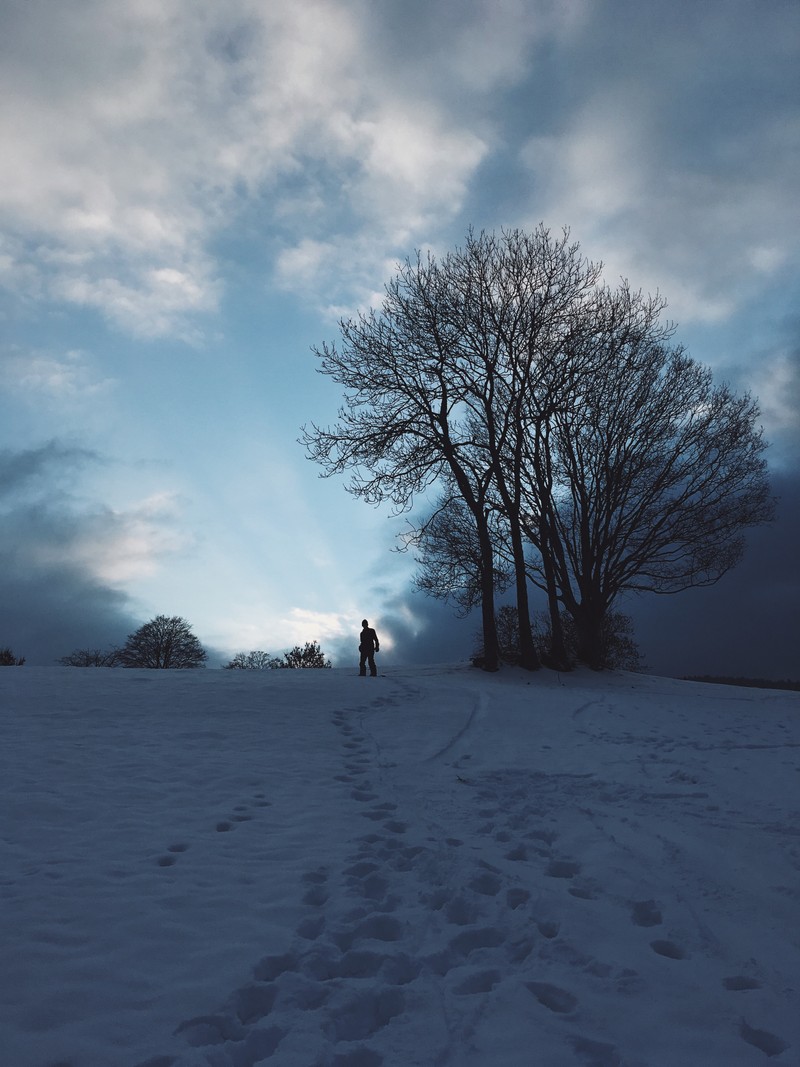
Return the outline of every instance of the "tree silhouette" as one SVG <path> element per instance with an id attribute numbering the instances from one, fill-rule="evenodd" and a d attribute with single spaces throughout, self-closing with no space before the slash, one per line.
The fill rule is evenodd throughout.
<path id="1" fill-rule="evenodd" d="M 405 539 L 420 550 L 418 584 L 433 594 L 453 597 L 462 609 L 481 604 L 485 670 L 496 670 L 500 654 L 493 598 L 509 573 L 515 586 L 521 664 L 531 669 L 539 664 L 528 609 L 528 582 L 545 592 L 551 621 L 548 663 L 565 664 L 569 657 L 562 613 L 565 609 L 575 628 L 579 659 L 597 667 L 605 660 L 603 628 L 617 597 L 626 590 L 668 593 L 717 581 L 741 557 L 744 530 L 774 517 L 757 403 L 711 383 L 711 374 L 671 343 L 674 327 L 660 320 L 665 301 L 632 290 L 626 280 L 613 289 L 601 283 L 600 266 L 583 259 L 566 232 L 556 239 L 541 225 L 534 233 L 469 234 L 464 246 L 438 260 L 431 255 L 406 261 L 387 285 L 382 307 L 340 322 L 341 342 L 315 349 L 321 371 L 343 387 L 343 403 L 334 426 L 303 428 L 308 454 L 329 475 L 351 472 L 347 490 L 373 504 L 390 501 L 398 512 L 410 510 L 417 495 L 434 487 L 442 493 L 435 511 Z"/>
<path id="2" fill-rule="evenodd" d="M 291 669 L 316 668 L 331 668 L 331 662 L 327 660 L 317 642 L 307 642 L 303 647 L 297 646 L 284 654 L 284 662 L 279 662 L 278 666 Z"/>
<path id="3" fill-rule="evenodd" d="M 105 650 L 86 648 L 88 649 L 77 649 L 58 660 L 61 665 L 79 667 L 118 667 L 121 662 L 119 649 L 115 648 Z"/>
<path id="4" fill-rule="evenodd" d="M 130 635 L 120 652 L 120 660 L 123 666 L 130 668 L 173 669 L 189 669 L 202 667 L 207 659 L 207 654 L 185 620 L 180 617 L 159 615 Z"/>
<path id="5" fill-rule="evenodd" d="M 224 667 L 224 669 L 264 670 L 277 668 L 282 665 L 281 659 L 271 656 L 268 652 L 260 650 L 255 650 L 247 653 L 243 652 L 237 653 Z"/>

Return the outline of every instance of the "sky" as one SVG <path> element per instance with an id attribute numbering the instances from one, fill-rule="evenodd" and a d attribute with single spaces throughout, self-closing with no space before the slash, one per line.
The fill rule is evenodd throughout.
<path id="1" fill-rule="evenodd" d="M 474 229 L 567 227 L 587 257 L 604 262 L 606 279 L 664 295 L 679 341 L 720 380 L 759 397 L 779 511 L 773 527 L 754 531 L 745 561 L 713 589 L 627 603 L 647 666 L 661 674 L 724 673 L 776 678 L 800 676 L 799 580 L 795 548 L 800 532 L 800 218 L 800 8 L 795 1 L 476 0 L 423 2 L 211 0 L 0 0 L 0 641 L 33 664 L 49 664 L 74 649 L 114 645 L 155 614 L 182 615 L 219 665 L 238 650 L 278 651 L 312 639 L 346 664 L 365 615 L 382 636 L 385 662 L 410 663 L 469 657 L 477 624 L 412 591 L 414 560 L 393 551 L 404 521 L 349 497 L 341 480 L 322 480 L 298 441 L 303 424 L 333 422 L 341 396 L 317 370 L 311 347 L 337 338 L 339 318 L 378 303 L 398 263 L 421 248 L 444 254 Z"/>

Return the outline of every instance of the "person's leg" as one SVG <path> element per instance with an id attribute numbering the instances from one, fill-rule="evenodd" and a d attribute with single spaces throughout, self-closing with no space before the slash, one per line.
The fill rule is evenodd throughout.
<path id="1" fill-rule="evenodd" d="M 362 676 L 366 676 L 366 666 L 367 654 L 364 650 L 360 650 L 360 654 L 359 673 Z"/>
<path id="2" fill-rule="evenodd" d="M 374 652 L 369 652 L 368 658 L 370 669 L 370 673 L 372 677 L 377 676 L 377 671 L 375 662 L 374 657 Z"/>

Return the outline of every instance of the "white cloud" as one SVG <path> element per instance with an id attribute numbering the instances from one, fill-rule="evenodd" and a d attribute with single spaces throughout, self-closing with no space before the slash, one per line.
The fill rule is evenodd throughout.
<path id="1" fill-rule="evenodd" d="M 80 350 L 71 350 L 61 355 L 38 352 L 24 352 L 13 350 L 0 356 L 2 371 L 2 388 L 14 393 L 32 397 L 37 403 L 46 398 L 61 402 L 74 402 L 108 393 L 116 384 L 112 378 L 98 376 L 88 355 Z"/>
<path id="2" fill-rule="evenodd" d="M 352 253 L 363 254 L 356 275 L 370 271 L 362 249 L 407 241 L 460 209 L 471 176 L 488 149 L 484 138 L 438 103 L 429 83 L 424 97 L 410 84 L 399 94 L 368 39 L 370 22 L 358 2 L 309 0 L 288 6 L 236 0 L 222 7 L 209 0 L 177 0 L 167 7 L 144 0 L 125 4 L 89 0 L 77 11 L 30 0 L 8 20 L 0 86 L 0 190 L 0 220 L 9 237 L 0 257 L 0 278 L 21 297 L 38 289 L 41 295 L 97 309 L 137 336 L 189 333 L 184 320 L 216 309 L 221 289 L 210 241 L 234 221 L 243 199 L 264 196 L 277 223 L 290 217 L 296 237 L 288 242 L 277 269 L 282 283 L 306 285 L 349 274 Z M 482 75 L 484 85 L 509 77 L 500 60 L 502 41 L 518 40 L 507 61 L 519 67 L 527 35 L 514 34 L 526 6 L 510 2 L 486 24 L 496 60 Z M 471 60 L 478 38 L 464 29 L 448 51 L 465 83 L 476 76 Z M 327 255 L 311 263 L 307 252 L 330 245 L 337 249 L 337 267 Z"/>
<path id="3" fill-rule="evenodd" d="M 790 165 L 800 140 L 788 125 L 766 122 L 737 131 L 738 142 L 708 133 L 709 150 L 690 157 L 661 132 L 662 105 L 656 84 L 632 97 L 628 87 L 612 86 L 597 91 L 569 119 L 564 129 L 555 134 L 530 138 L 520 152 L 540 193 L 530 225 L 542 218 L 555 227 L 567 224 L 587 255 L 604 260 L 606 278 L 611 282 L 624 275 L 638 288 L 662 292 L 669 301 L 669 314 L 680 322 L 716 323 L 728 319 L 748 296 L 797 255 L 797 199 Z"/>
<path id="4" fill-rule="evenodd" d="M 102 582 L 115 587 L 154 575 L 167 559 L 187 553 L 194 540 L 181 526 L 182 510 L 179 497 L 174 492 L 160 491 L 124 510 L 106 509 L 85 518 L 80 527 L 80 533 L 63 554 L 61 561 L 75 563 Z"/>

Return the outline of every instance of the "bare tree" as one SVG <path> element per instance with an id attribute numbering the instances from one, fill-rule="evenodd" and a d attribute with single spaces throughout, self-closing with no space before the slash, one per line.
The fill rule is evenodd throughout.
<path id="1" fill-rule="evenodd" d="M 481 602 L 481 594 L 485 584 L 482 570 L 484 561 L 473 516 L 455 491 L 440 498 L 436 507 L 426 519 L 415 525 L 403 537 L 405 548 L 413 548 L 420 568 L 414 578 L 415 585 L 422 591 L 435 598 L 456 603 L 458 616 L 465 617 Z M 492 582 L 496 592 L 503 592 L 513 580 L 513 571 L 494 553 Z M 503 543 L 497 531 L 491 528 L 500 516 L 490 514 L 485 517 L 495 544 Z"/>
<path id="2" fill-rule="evenodd" d="M 450 595 L 463 608 L 480 602 L 486 670 L 497 669 L 499 652 L 494 600 L 498 578 L 509 565 L 515 584 L 521 663 L 530 669 L 538 665 L 528 603 L 529 579 L 546 592 L 551 621 L 549 663 L 562 666 L 569 660 L 561 607 L 576 622 L 580 658 L 601 664 L 603 619 L 624 590 L 668 592 L 715 581 L 740 558 L 745 528 L 769 520 L 773 514 L 755 402 L 711 385 L 711 376 L 670 343 L 673 327 L 660 321 L 664 300 L 632 292 L 625 281 L 614 291 L 600 283 L 600 266 L 583 259 L 565 231 L 557 240 L 542 225 L 533 233 L 469 234 L 464 247 L 437 261 L 431 256 L 407 260 L 387 287 L 382 308 L 340 323 L 342 343 L 319 348 L 320 370 L 345 388 L 344 402 L 334 427 L 304 429 L 303 442 L 326 476 L 351 471 L 349 491 L 376 505 L 388 499 L 399 512 L 412 509 L 415 496 L 438 483 L 446 492 L 434 511 L 412 534 L 423 569 L 417 583 L 436 595 Z"/>
<path id="3" fill-rule="evenodd" d="M 322 371 L 345 388 L 345 397 L 336 425 L 325 430 L 313 424 L 302 433 L 309 457 L 322 465 L 325 476 L 353 471 L 347 490 L 375 505 L 389 499 L 399 513 L 411 508 L 415 496 L 447 473 L 473 518 L 481 554 L 481 605 L 487 670 L 498 669 L 492 583 L 494 546 L 486 520 L 493 469 L 491 458 L 476 440 L 481 434 L 480 413 L 474 399 L 477 387 L 459 324 L 452 311 L 453 293 L 449 285 L 449 264 L 418 256 L 415 262 L 408 260 L 388 286 L 380 315 L 373 310 L 340 323 L 342 343 L 315 349 Z"/>
<path id="4" fill-rule="evenodd" d="M 203 667 L 208 656 L 186 621 L 180 617 L 159 615 L 130 635 L 120 652 L 121 663 L 126 667 L 162 669 L 190 669 Z"/>
<path id="5" fill-rule="evenodd" d="M 407 260 L 387 287 L 380 315 L 374 311 L 341 323 L 342 345 L 317 349 L 323 371 L 346 388 L 345 404 L 333 429 L 312 428 L 303 436 L 311 457 L 330 474 L 355 470 L 348 490 L 376 504 L 388 498 L 402 511 L 411 507 L 414 495 L 445 476 L 472 518 L 480 561 L 472 570 L 479 580 L 486 668 L 497 669 L 494 592 L 497 513 L 503 511 L 507 520 L 505 536 L 512 562 L 520 621 L 521 663 L 532 669 L 539 665 L 529 621 L 528 581 L 521 521 L 524 445 L 532 421 L 545 419 L 564 391 L 555 388 L 560 354 L 586 318 L 600 269 L 580 257 L 578 245 L 569 243 L 567 231 L 555 239 L 542 225 L 530 236 L 516 229 L 499 235 L 469 232 L 464 245 L 437 261 L 431 256 Z M 569 385 L 578 363 L 568 363 Z"/>
<path id="6" fill-rule="evenodd" d="M 281 659 L 271 656 L 268 652 L 260 650 L 255 650 L 247 653 L 243 652 L 238 653 L 225 665 L 225 669 L 267 670 L 281 666 Z"/>
<path id="7" fill-rule="evenodd" d="M 554 482 L 548 497 L 537 487 L 533 490 L 534 506 L 543 516 L 548 542 L 540 540 L 541 520 L 533 534 L 542 554 L 536 578 L 546 588 L 545 567 L 553 570 L 560 600 L 576 624 L 580 659 L 594 666 L 602 665 L 602 624 L 616 597 L 626 590 L 670 593 L 715 582 L 742 557 L 745 528 L 772 520 L 774 509 L 763 453 L 767 446 L 758 423 L 758 406 L 749 395 L 736 396 L 727 385 L 714 387 L 710 371 L 667 342 L 671 329 L 657 324 L 663 301 L 631 293 L 624 286 L 613 295 L 617 321 L 594 343 L 605 356 L 596 375 L 582 379 L 571 406 L 557 408 L 550 421 L 546 461 Z M 531 469 L 543 463 L 539 455 Z"/>
<path id="8" fill-rule="evenodd" d="M 9 646 L 4 648 L 0 648 L 0 666 L 20 666 L 25 664 L 25 657 L 17 657 Z"/>
<path id="9" fill-rule="evenodd" d="M 117 667 L 121 664 L 120 650 L 116 648 L 105 650 L 88 648 L 75 650 L 70 654 L 59 659 L 60 665 L 79 667 Z"/>

